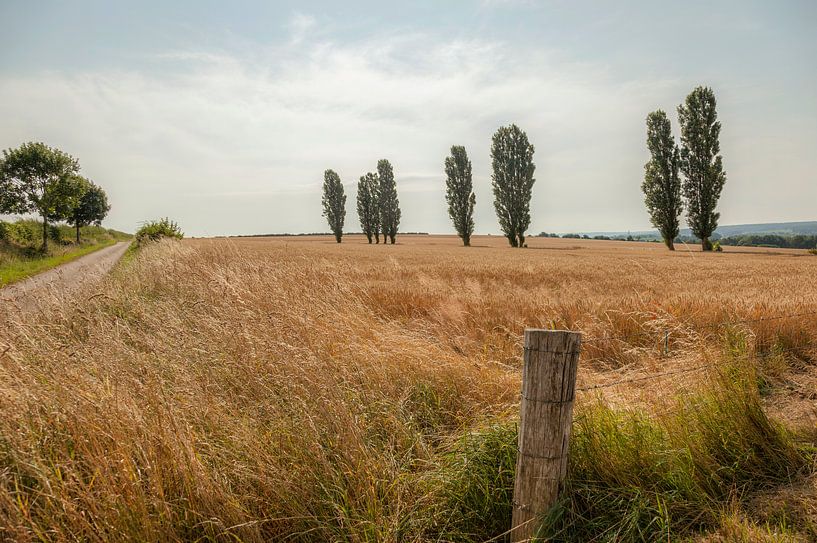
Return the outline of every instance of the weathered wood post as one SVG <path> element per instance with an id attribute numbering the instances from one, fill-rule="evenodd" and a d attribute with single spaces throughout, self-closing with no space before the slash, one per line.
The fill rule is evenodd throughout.
<path id="1" fill-rule="evenodd" d="M 539 526 L 538 520 L 556 503 L 567 472 L 568 451 L 578 362 L 581 344 L 581 334 L 577 332 L 526 329 L 524 339 L 524 355 L 518 448 L 512 520 L 511 542 L 529 541 Z"/>

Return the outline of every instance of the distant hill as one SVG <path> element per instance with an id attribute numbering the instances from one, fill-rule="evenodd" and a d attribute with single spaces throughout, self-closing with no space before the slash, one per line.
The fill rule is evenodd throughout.
<path id="1" fill-rule="evenodd" d="M 764 223 L 719 226 L 713 238 L 737 236 L 748 234 L 807 235 L 817 235 L 817 221 L 803 221 L 799 222 Z M 592 237 L 596 235 L 603 235 L 611 237 L 625 237 L 630 235 L 636 238 L 661 238 L 656 229 L 640 231 L 594 232 L 579 232 Z M 680 237 L 692 237 L 691 231 L 687 228 L 681 230 Z"/>

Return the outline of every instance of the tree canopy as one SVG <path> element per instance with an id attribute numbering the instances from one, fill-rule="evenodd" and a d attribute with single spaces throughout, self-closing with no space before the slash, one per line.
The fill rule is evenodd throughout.
<path id="1" fill-rule="evenodd" d="M 323 212 L 336 239 L 337 243 L 341 243 L 346 212 L 345 210 L 346 198 L 343 185 L 339 176 L 335 171 L 328 169 L 324 174 L 323 194 L 322 198 Z"/>
<path id="2" fill-rule="evenodd" d="M 672 134 L 670 121 L 664 111 L 658 109 L 647 116 L 647 145 L 652 158 L 645 164 L 645 177 L 641 187 L 645 197 L 645 201 L 653 226 L 658 229 L 665 243 L 670 250 L 675 250 L 673 241 L 679 234 L 679 217 L 683 209 L 679 172 L 680 154 Z"/>
<path id="3" fill-rule="evenodd" d="M 395 243 L 401 217 L 401 211 L 399 207 L 396 184 L 391 163 L 386 158 L 378 161 L 377 168 L 379 184 L 379 197 L 380 219 L 381 228 L 384 236 L 384 244 L 387 236 L 390 240 L 391 244 Z"/>
<path id="4" fill-rule="evenodd" d="M 445 159 L 446 183 L 446 199 L 448 206 L 448 212 L 457 233 L 463 242 L 464 246 L 470 246 L 470 239 L 473 233 L 474 225 L 473 213 L 475 204 L 475 195 L 473 191 L 472 176 L 472 165 L 463 146 L 452 146 L 450 156 Z"/>
<path id="5" fill-rule="evenodd" d="M 92 224 L 100 225 L 110 209 L 105 191 L 101 188 L 85 178 L 76 175 L 75 180 L 79 194 L 78 202 L 69 215 L 69 222 L 75 226 L 76 230 L 76 242 L 80 243 L 80 228 Z"/>
<path id="6" fill-rule="evenodd" d="M 719 152 L 719 137 L 721 125 L 717 118 L 715 94 L 710 87 L 697 87 L 687 97 L 684 103 L 678 107 L 678 112 L 681 129 L 681 160 L 680 167 L 684 174 L 683 192 L 686 200 L 687 222 L 693 234 L 701 240 L 703 250 L 711 250 L 709 239 L 718 226 L 719 214 L 716 209 L 726 178 Z"/>
<path id="7" fill-rule="evenodd" d="M 491 151 L 493 171 L 492 186 L 495 199 L 494 206 L 502 230 L 512 247 L 523 247 L 525 240 L 525 233 L 530 224 L 530 201 L 535 180 L 533 176 L 535 169 L 533 161 L 534 146 L 529 143 L 527 135 L 516 124 L 498 128 L 493 137 Z"/>
<path id="8" fill-rule="evenodd" d="M 372 244 L 372 236 L 379 244 L 380 220 L 379 197 L 379 182 L 376 174 L 370 172 L 360 178 L 357 189 L 357 211 L 362 231 L 367 237 L 368 243 Z"/>
<path id="9" fill-rule="evenodd" d="M 79 167 L 78 161 L 66 153 L 39 142 L 25 143 L 17 148 L 4 151 L 0 174 L 5 195 L 2 199 L 3 207 L 17 213 L 37 212 L 43 219 L 43 249 L 47 249 L 48 235 L 48 221 L 67 219 L 70 212 L 77 203 L 78 199 L 72 177 L 78 173 Z"/>

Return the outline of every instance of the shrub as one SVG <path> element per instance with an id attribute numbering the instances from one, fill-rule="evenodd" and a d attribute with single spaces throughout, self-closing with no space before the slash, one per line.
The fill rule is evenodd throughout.
<path id="1" fill-rule="evenodd" d="M 712 250 L 715 252 L 722 252 L 723 250 L 720 241 L 715 241 L 713 245 L 712 243 Z"/>
<path id="2" fill-rule="evenodd" d="M 136 232 L 136 240 L 138 245 L 143 245 L 148 242 L 157 241 L 163 238 L 178 239 L 182 239 L 185 235 L 180 229 L 177 223 L 166 218 L 156 221 L 150 221 L 143 224 Z"/>
<path id="3" fill-rule="evenodd" d="M 5 222 L 0 221 L 0 239 L 6 241 L 19 245 L 26 246 L 31 244 L 40 239 L 41 233 L 40 228 L 40 224 L 33 221 L 20 220 L 13 223 Z"/>
<path id="4" fill-rule="evenodd" d="M 808 252 L 813 255 L 817 255 L 817 248 L 811 248 L 813 249 L 809 249 Z"/>

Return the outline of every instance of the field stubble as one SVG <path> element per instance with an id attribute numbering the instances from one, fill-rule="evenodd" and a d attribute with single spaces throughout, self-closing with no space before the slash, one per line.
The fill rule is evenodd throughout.
<path id="1" fill-rule="evenodd" d="M 578 386 L 602 385 L 708 364 L 711 369 L 619 384 L 579 395 L 568 497 L 549 524 L 555 539 L 639 540 L 665 534 L 675 539 L 800 541 L 815 535 L 817 489 L 809 473 L 817 412 L 814 407 L 817 315 L 754 323 L 760 317 L 817 312 L 817 259 L 794 251 L 705 254 L 683 250 L 671 255 L 656 244 L 532 239 L 527 250 L 506 249 L 501 238 L 477 237 L 467 249 L 448 237 L 401 237 L 397 246 L 371 246 L 350 235 L 340 246 L 325 238 L 165 241 L 146 248 L 102 284 L 71 299 L 54 299 L 53 309 L 14 318 L 0 334 L 0 535 L 15 540 L 110 540 L 482 541 L 508 529 L 523 328 L 565 328 L 585 331 Z M 669 332 L 669 354 L 661 353 L 665 330 Z"/>

